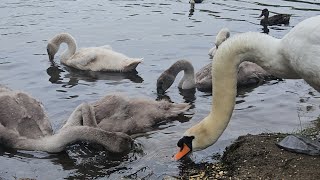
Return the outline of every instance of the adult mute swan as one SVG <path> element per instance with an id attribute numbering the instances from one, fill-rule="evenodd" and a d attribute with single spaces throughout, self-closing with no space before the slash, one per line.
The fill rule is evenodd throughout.
<path id="1" fill-rule="evenodd" d="M 91 104 L 94 109 L 98 126 L 102 129 L 106 131 L 117 132 L 121 132 L 125 133 L 129 135 L 146 132 L 151 130 L 157 125 L 162 122 L 166 122 L 176 117 L 180 114 L 188 110 L 192 106 L 187 103 L 172 103 L 164 100 L 158 101 L 153 100 L 145 98 L 129 98 L 125 96 L 118 94 L 113 95 L 108 95 L 95 102 Z"/>
<path id="2" fill-rule="evenodd" d="M 93 107 L 85 103 L 78 106 L 61 129 L 55 134 L 54 134 L 47 116 L 41 103 L 28 95 L 22 92 L 12 90 L 3 86 L 0 86 L 0 144 L 11 148 L 25 150 L 39 150 L 54 153 L 62 151 L 69 144 L 78 141 L 84 141 L 97 143 L 102 145 L 109 151 L 119 153 L 127 151 L 131 148 L 133 140 L 126 134 L 119 132 L 107 132 L 98 127 L 93 109 Z"/>
<path id="3" fill-rule="evenodd" d="M 210 113 L 203 120 L 186 131 L 177 144 L 180 150 L 175 156 L 175 159 L 179 159 L 186 155 L 189 151 L 195 151 L 204 149 L 216 142 L 227 126 L 230 120 L 235 105 L 237 77 L 238 68 L 240 63 L 246 60 L 256 63 L 272 74 L 280 78 L 299 79 L 304 79 L 310 85 L 318 91 L 320 90 L 320 16 L 316 16 L 307 19 L 301 22 L 297 25 L 287 34 L 281 39 L 277 39 L 268 35 L 259 33 L 251 32 L 240 34 L 229 39 L 220 46 L 215 55 L 212 66 L 212 74 L 214 83 L 212 88 L 213 94 L 212 108 Z"/>
<path id="4" fill-rule="evenodd" d="M 212 91 L 212 68 L 211 70 L 212 62 L 202 68 L 195 74 L 193 65 L 189 61 L 185 60 L 179 60 L 172 65 L 166 70 L 161 74 L 157 81 L 157 90 L 158 94 L 163 94 L 167 89 L 171 87 L 177 75 L 182 71 L 184 72 L 184 75 L 180 81 L 178 87 L 182 89 L 189 89 L 196 88 L 201 91 Z M 240 64 L 237 76 L 237 86 L 240 87 L 260 84 L 266 80 L 277 79 L 256 64 L 251 62 L 245 61 Z M 216 50 L 226 39 L 230 37 L 230 32 L 228 28 L 224 28 L 219 31 L 216 37 L 216 42 L 215 40 L 216 47 L 214 47 L 210 50 L 209 55 L 214 56 Z"/>
<path id="5" fill-rule="evenodd" d="M 62 63 L 68 66 L 78 69 L 82 70 L 99 71 L 127 72 L 134 71 L 138 64 L 142 62 L 142 58 L 130 58 L 123 54 L 113 51 L 110 46 L 95 47 L 83 48 L 76 51 L 77 47 L 75 39 L 71 35 L 67 33 L 61 33 L 54 36 L 48 43 L 47 48 L 47 52 L 50 60 L 54 60 L 54 56 L 58 51 L 61 43 L 65 43 L 68 45 L 68 49 L 62 54 L 60 58 Z"/>

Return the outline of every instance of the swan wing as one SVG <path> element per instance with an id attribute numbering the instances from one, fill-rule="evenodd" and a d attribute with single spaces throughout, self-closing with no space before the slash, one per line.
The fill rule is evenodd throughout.
<path id="1" fill-rule="evenodd" d="M 68 61 L 68 65 L 84 70 L 84 67 L 89 65 L 90 63 L 94 63 L 96 61 L 97 57 L 97 55 L 93 48 L 86 48 L 85 49 L 81 49 L 72 56 Z"/>
<path id="2" fill-rule="evenodd" d="M 314 88 L 318 91 L 320 91 L 320 70 L 319 72 L 320 66 L 320 16 L 317 16 L 310 18 L 303 21 L 296 26 L 284 37 L 282 41 L 282 45 L 284 56 L 290 59 L 290 63 L 294 70 Z"/>
<path id="3" fill-rule="evenodd" d="M 102 48 L 112 50 L 112 49 L 111 45 L 103 45 L 105 46 L 100 46 L 100 48 Z"/>

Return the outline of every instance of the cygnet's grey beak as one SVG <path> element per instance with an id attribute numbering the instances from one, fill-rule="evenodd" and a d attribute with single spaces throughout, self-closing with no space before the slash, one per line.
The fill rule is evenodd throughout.
<path id="1" fill-rule="evenodd" d="M 160 87 L 158 87 L 157 89 L 157 93 L 158 95 L 162 95 L 166 92 Z"/>
<path id="2" fill-rule="evenodd" d="M 51 61 L 53 61 L 54 57 L 54 55 L 48 54 L 50 62 Z"/>

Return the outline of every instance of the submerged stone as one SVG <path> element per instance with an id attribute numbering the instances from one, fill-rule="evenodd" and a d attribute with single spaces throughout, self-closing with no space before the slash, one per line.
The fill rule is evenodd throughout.
<path id="1" fill-rule="evenodd" d="M 314 156 L 319 155 L 320 155 L 320 142 L 311 139 L 300 135 L 290 135 L 286 137 L 283 140 L 278 143 L 276 143 L 277 146 L 288 151 L 305 154 Z"/>

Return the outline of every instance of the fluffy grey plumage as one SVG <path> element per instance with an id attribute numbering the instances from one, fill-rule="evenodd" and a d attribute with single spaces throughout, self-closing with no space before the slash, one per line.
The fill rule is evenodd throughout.
<path id="1" fill-rule="evenodd" d="M 121 95 L 109 95 L 93 103 L 92 105 L 94 108 L 98 125 L 102 129 L 107 131 L 118 132 L 122 132 L 130 135 L 145 132 L 151 130 L 155 126 L 161 122 L 168 121 L 182 113 L 186 111 L 190 108 L 190 104 L 186 103 L 171 103 L 167 101 L 158 101 L 146 99 L 136 98 L 129 99 Z"/>
<path id="2" fill-rule="evenodd" d="M 49 152 L 58 152 L 63 151 L 68 144 L 78 141 L 84 141 L 97 143 L 103 145 L 108 150 L 112 152 L 123 152 L 129 150 L 132 145 L 132 139 L 126 134 L 119 132 L 107 132 L 98 127 L 93 109 L 90 105 L 86 103 L 79 105 L 61 129 L 54 135 L 48 118 L 43 109 L 42 104 L 30 96 L 22 92 L 17 91 L 13 91 L 3 86 L 0 86 L 0 144 L 11 148 L 29 150 L 39 150 Z"/>

